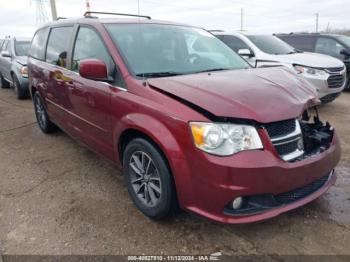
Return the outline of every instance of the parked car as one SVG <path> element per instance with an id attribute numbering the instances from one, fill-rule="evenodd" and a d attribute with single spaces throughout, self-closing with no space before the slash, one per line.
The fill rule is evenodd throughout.
<path id="1" fill-rule="evenodd" d="M 350 90 L 350 37 L 343 35 L 311 33 L 291 33 L 289 34 L 276 34 L 277 38 L 278 37 L 292 46 L 300 50 L 324 54 L 337 58 L 341 60 L 345 63 L 347 70 L 347 83 L 345 88 Z"/>
<path id="2" fill-rule="evenodd" d="M 255 69 L 213 35 L 199 28 L 185 25 L 148 19 L 99 19 L 91 12 L 86 14 L 87 18 L 59 20 L 39 29 L 33 38 L 28 61 L 30 91 L 32 96 L 39 128 L 45 133 L 53 132 L 57 126 L 88 147 L 111 160 L 121 167 L 128 190 L 134 203 L 145 215 L 155 219 L 161 219 L 173 213 L 178 204 L 183 209 L 222 223 L 246 223 L 270 218 L 303 205 L 319 197 L 335 183 L 336 175 L 333 170 L 340 158 L 340 145 L 332 126 L 321 121 L 318 114 L 310 118 L 319 103 L 315 89 L 303 78 L 282 67 Z"/>
<path id="3" fill-rule="evenodd" d="M 29 94 L 28 89 L 28 80 L 27 57 L 28 51 L 30 44 L 30 39 L 9 37 L 5 39 L 0 50 L 1 50 L 0 57 L 0 88 L 5 88 L 13 86 L 15 92 L 18 99 L 22 99 L 27 98 Z"/>
<path id="4" fill-rule="evenodd" d="M 337 59 L 324 55 L 299 51 L 292 47 L 273 35 L 268 35 L 252 34 L 244 32 L 214 32 L 215 35 L 232 49 L 243 57 L 253 66 L 259 67 L 264 66 L 283 65 L 290 68 L 302 76 L 315 86 L 318 92 L 319 97 L 323 103 L 329 103 L 338 97 L 341 93 L 345 86 L 346 72 L 344 64 Z"/>

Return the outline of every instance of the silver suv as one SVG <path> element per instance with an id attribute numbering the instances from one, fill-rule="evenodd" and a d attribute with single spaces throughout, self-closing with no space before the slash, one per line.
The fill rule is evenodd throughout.
<path id="1" fill-rule="evenodd" d="M 297 73 L 305 77 L 317 89 L 320 100 L 324 103 L 329 103 L 338 97 L 341 93 L 345 86 L 346 78 L 346 70 L 343 62 L 335 58 L 326 55 L 304 52 L 294 48 L 273 35 L 252 34 L 239 32 L 212 31 L 212 33 L 249 62 L 252 66 L 259 67 L 281 65 L 291 68 Z"/>

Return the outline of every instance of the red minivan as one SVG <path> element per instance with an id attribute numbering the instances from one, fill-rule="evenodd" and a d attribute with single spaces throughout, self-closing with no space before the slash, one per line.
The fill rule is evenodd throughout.
<path id="1" fill-rule="evenodd" d="M 252 68 L 234 52 L 211 34 L 200 28 L 185 25 L 153 20 L 148 17 L 109 19 L 93 17 L 91 12 L 79 19 L 63 19 L 38 29 L 32 41 L 29 59 L 29 84 L 39 126 L 44 133 L 50 133 L 58 127 L 96 152 L 108 158 L 121 167 L 131 197 L 137 207 L 146 215 L 155 219 L 161 219 L 173 213 L 178 207 L 222 223 L 246 223 L 267 219 L 303 205 L 321 196 L 336 180 L 334 169 L 340 158 L 339 142 L 332 126 L 328 123 L 321 122 L 316 106 L 320 103 L 314 89 L 303 79 L 285 67 Z"/>

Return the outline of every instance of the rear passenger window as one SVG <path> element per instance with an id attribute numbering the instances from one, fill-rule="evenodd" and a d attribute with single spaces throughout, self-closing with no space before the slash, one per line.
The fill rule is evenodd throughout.
<path id="1" fill-rule="evenodd" d="M 97 33 L 93 29 L 85 27 L 80 27 L 76 40 L 73 54 L 72 71 L 79 71 L 79 64 L 81 60 L 86 59 L 98 59 L 104 61 L 107 67 L 109 76 L 113 76 L 115 69 L 114 61 L 113 61 L 101 39 Z"/>
<path id="2" fill-rule="evenodd" d="M 48 63 L 62 67 L 67 67 L 67 55 L 69 47 L 70 39 L 73 29 L 73 27 L 59 27 L 57 28 L 52 28 L 49 37 L 46 54 L 46 60 Z"/>
<path id="3" fill-rule="evenodd" d="M 30 49 L 29 53 L 31 57 L 42 60 L 46 59 L 45 58 L 45 53 L 46 39 L 48 31 L 48 28 L 44 28 L 37 31 L 37 32 L 33 38 Z"/>

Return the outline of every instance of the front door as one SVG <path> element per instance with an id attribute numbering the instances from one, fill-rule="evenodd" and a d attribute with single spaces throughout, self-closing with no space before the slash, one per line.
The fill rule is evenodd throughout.
<path id="1" fill-rule="evenodd" d="M 107 65 L 109 77 L 112 79 L 116 73 L 115 65 L 101 38 L 93 28 L 81 26 L 78 30 L 73 50 L 72 69 L 71 74 L 67 77 L 72 80 L 68 87 L 69 91 L 68 96 L 72 105 L 71 118 L 74 119 L 74 128 L 82 133 L 84 140 L 91 148 L 108 157 L 113 159 L 113 145 L 111 119 L 111 91 L 113 87 L 109 83 L 82 78 L 79 74 L 79 64 L 81 60 L 91 58 L 102 60 Z"/>

